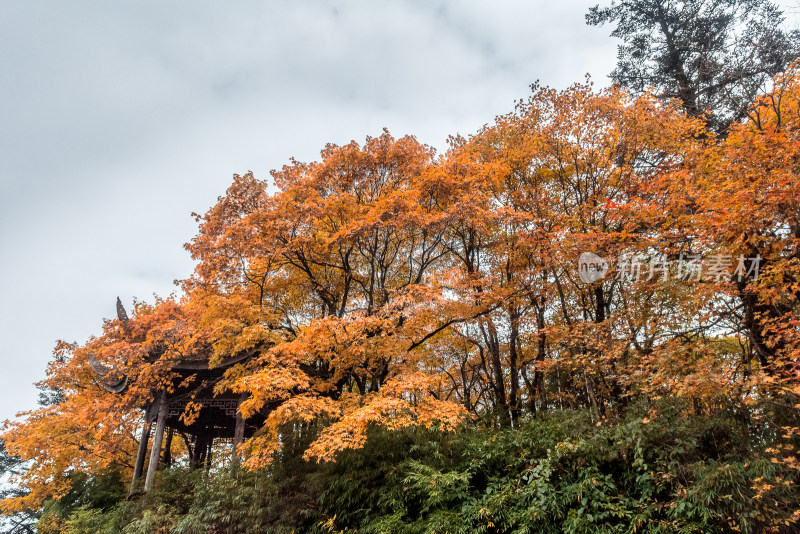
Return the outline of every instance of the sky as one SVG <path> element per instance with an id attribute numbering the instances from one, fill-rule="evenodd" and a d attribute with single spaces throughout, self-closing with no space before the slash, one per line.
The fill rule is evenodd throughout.
<path id="1" fill-rule="evenodd" d="M 239 1 L 19 2 L 0 0 L 0 363 L 0 421 L 37 406 L 34 382 L 41 379 L 57 339 L 82 343 L 100 333 L 103 319 L 114 317 L 117 295 L 130 310 L 133 297 L 149 301 L 177 290 L 172 281 L 189 276 L 194 264 L 183 246 L 197 231 L 191 212 L 206 212 L 231 183 L 232 175 L 252 171 L 261 179 L 293 158 L 315 161 L 326 142 L 341 144 L 379 134 L 385 126 L 396 137 L 408 134 L 441 150 L 449 134 L 469 134 L 513 108 L 515 99 L 527 97 L 532 81 L 562 89 L 589 73 L 598 85 L 606 85 L 616 58 L 616 41 L 608 36 L 612 28 L 587 27 L 583 15 L 598 0 L 384 1 Z"/>

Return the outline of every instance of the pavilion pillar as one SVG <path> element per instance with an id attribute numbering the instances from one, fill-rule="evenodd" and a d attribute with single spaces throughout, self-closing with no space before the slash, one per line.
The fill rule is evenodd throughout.
<path id="1" fill-rule="evenodd" d="M 244 442 L 245 422 L 243 417 L 239 410 L 242 404 L 247 397 L 247 393 L 242 393 L 237 406 L 234 439 L 234 445 L 232 455 L 232 460 L 234 464 L 238 464 L 240 457 L 238 451 L 238 447 Z"/>
<path id="2" fill-rule="evenodd" d="M 139 479 L 141 478 L 144 467 L 144 463 L 146 458 L 147 448 L 150 436 L 151 429 L 151 425 L 146 414 L 138 449 L 136 461 L 130 489 L 131 494 L 134 490 Z"/>
<path id="3" fill-rule="evenodd" d="M 209 471 L 212 465 L 213 440 L 213 436 L 209 436 L 207 443 L 207 446 L 205 458 L 205 469 L 207 473 Z"/>
<path id="4" fill-rule="evenodd" d="M 172 464 L 172 460 L 171 449 L 174 433 L 173 427 L 168 427 L 166 433 L 166 439 L 163 450 L 162 461 L 164 468 L 169 468 Z"/>
<path id="5" fill-rule="evenodd" d="M 193 454 L 191 458 L 191 467 L 194 469 L 200 468 L 204 464 L 205 456 L 207 449 L 205 434 L 205 428 L 201 428 L 199 433 L 195 436 L 193 448 Z"/>
<path id="6" fill-rule="evenodd" d="M 166 421 L 167 409 L 166 390 L 163 390 L 160 396 L 158 408 L 158 413 L 155 433 L 152 445 L 148 469 L 145 482 L 145 491 L 149 491 L 153 489 L 155 481 L 155 475 L 158 468 L 161 449 L 164 436 L 164 432 Z"/>

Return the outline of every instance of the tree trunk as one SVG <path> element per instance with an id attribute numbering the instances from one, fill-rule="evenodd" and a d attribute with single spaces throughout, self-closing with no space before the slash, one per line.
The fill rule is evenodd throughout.
<path id="1" fill-rule="evenodd" d="M 237 406 L 235 430 L 234 435 L 234 445 L 232 455 L 232 461 L 234 464 L 238 464 L 241 458 L 238 449 L 244 441 L 245 427 L 245 422 L 243 417 L 239 410 L 240 405 L 247 399 L 247 393 L 242 393 L 239 400 L 238 406 Z"/>

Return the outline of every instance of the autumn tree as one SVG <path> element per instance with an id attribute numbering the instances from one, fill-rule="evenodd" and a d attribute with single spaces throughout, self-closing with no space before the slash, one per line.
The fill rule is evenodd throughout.
<path id="1" fill-rule="evenodd" d="M 251 335 L 253 329 L 269 330 L 274 341 L 247 375 L 235 370 L 227 387 L 250 394 L 242 409 L 247 416 L 264 409 L 270 413 L 266 431 L 250 442 L 251 451 L 263 451 L 262 462 L 278 444 L 280 426 L 294 420 L 309 424 L 317 420 L 330 421 L 311 451 L 321 457 L 362 442 L 369 423 L 405 426 L 412 423 L 453 425 L 460 417 L 457 409 L 428 395 L 432 364 L 420 341 L 437 332 L 435 302 L 443 297 L 435 287 L 442 230 L 430 213 L 437 208 L 414 189 L 416 179 L 432 161 L 433 151 L 410 137 L 396 140 L 386 133 L 361 145 L 326 146 L 320 163 L 306 164 L 295 161 L 272 174 L 278 191 L 270 195 L 268 184 L 248 175 L 237 178 L 225 197 L 201 219 L 201 233 L 188 247 L 199 263 L 196 277 L 186 283 L 189 290 L 211 288 L 224 299 L 242 299 L 269 319 L 242 331 L 242 335 Z M 240 348 L 252 342 L 242 338 Z"/>
<path id="2" fill-rule="evenodd" d="M 578 280 L 577 261 L 582 252 L 598 253 L 611 260 L 668 244 L 654 228 L 661 223 L 662 207 L 646 194 L 646 186 L 653 178 L 681 167 L 685 150 L 694 143 L 702 125 L 651 99 L 632 100 L 622 91 L 594 91 L 589 84 L 576 85 L 563 92 L 535 87 L 533 97 L 520 103 L 515 112 L 498 118 L 496 123 L 454 147 L 438 168 L 434 183 L 462 183 L 449 200 L 454 206 L 449 247 L 461 303 L 485 301 L 496 304 L 469 322 L 453 325 L 451 344 L 465 347 L 458 365 L 448 375 L 464 375 L 463 368 L 472 370 L 466 382 L 479 389 L 468 394 L 489 398 L 506 420 L 513 421 L 522 413 L 566 406 L 590 406 L 601 416 L 609 406 L 617 411 L 630 395 L 630 377 L 625 369 L 663 340 L 663 329 L 683 311 L 675 294 L 662 295 L 660 286 L 613 276 L 590 284 Z M 674 291 L 690 292 L 689 288 L 677 286 Z"/>
<path id="3" fill-rule="evenodd" d="M 718 247 L 727 247 L 730 255 L 759 259 L 757 267 L 750 262 L 745 266 L 748 271 L 758 267 L 758 278 L 737 276 L 731 278 L 731 292 L 735 294 L 741 306 L 738 314 L 748 339 L 751 355 L 759 360 L 761 366 L 771 373 L 782 370 L 793 372 L 797 361 L 796 324 L 800 307 L 800 183 L 798 177 L 800 122 L 796 106 L 800 88 L 797 70 L 778 78 L 774 90 L 764 96 L 749 114 L 748 120 L 733 128 L 729 137 L 718 147 L 705 153 L 698 174 L 704 195 L 701 200 L 698 222 L 702 224 L 706 234 Z"/>

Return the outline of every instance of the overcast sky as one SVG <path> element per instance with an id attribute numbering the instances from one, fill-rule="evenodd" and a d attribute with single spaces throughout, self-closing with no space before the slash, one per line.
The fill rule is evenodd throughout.
<path id="1" fill-rule="evenodd" d="M 112 317 L 118 294 L 129 309 L 134 296 L 145 300 L 174 291 L 173 280 L 188 277 L 193 265 L 182 245 L 196 233 L 191 211 L 205 212 L 225 190 L 234 174 L 252 170 L 261 179 L 293 157 L 314 160 L 326 142 L 344 143 L 377 134 L 386 126 L 397 137 L 408 134 L 441 149 L 449 133 L 469 134 L 501 113 L 511 111 L 515 99 L 525 97 L 533 80 L 561 89 L 589 73 L 603 86 L 615 62 L 616 42 L 607 36 L 612 28 L 587 28 L 583 14 L 596 0 L 459 1 L 261 2 L 44 2 L 0 0 L 0 351 L 0 421 L 37 404 L 33 382 L 42 378 L 56 339 L 83 342 L 100 331 L 103 317 Z"/>

